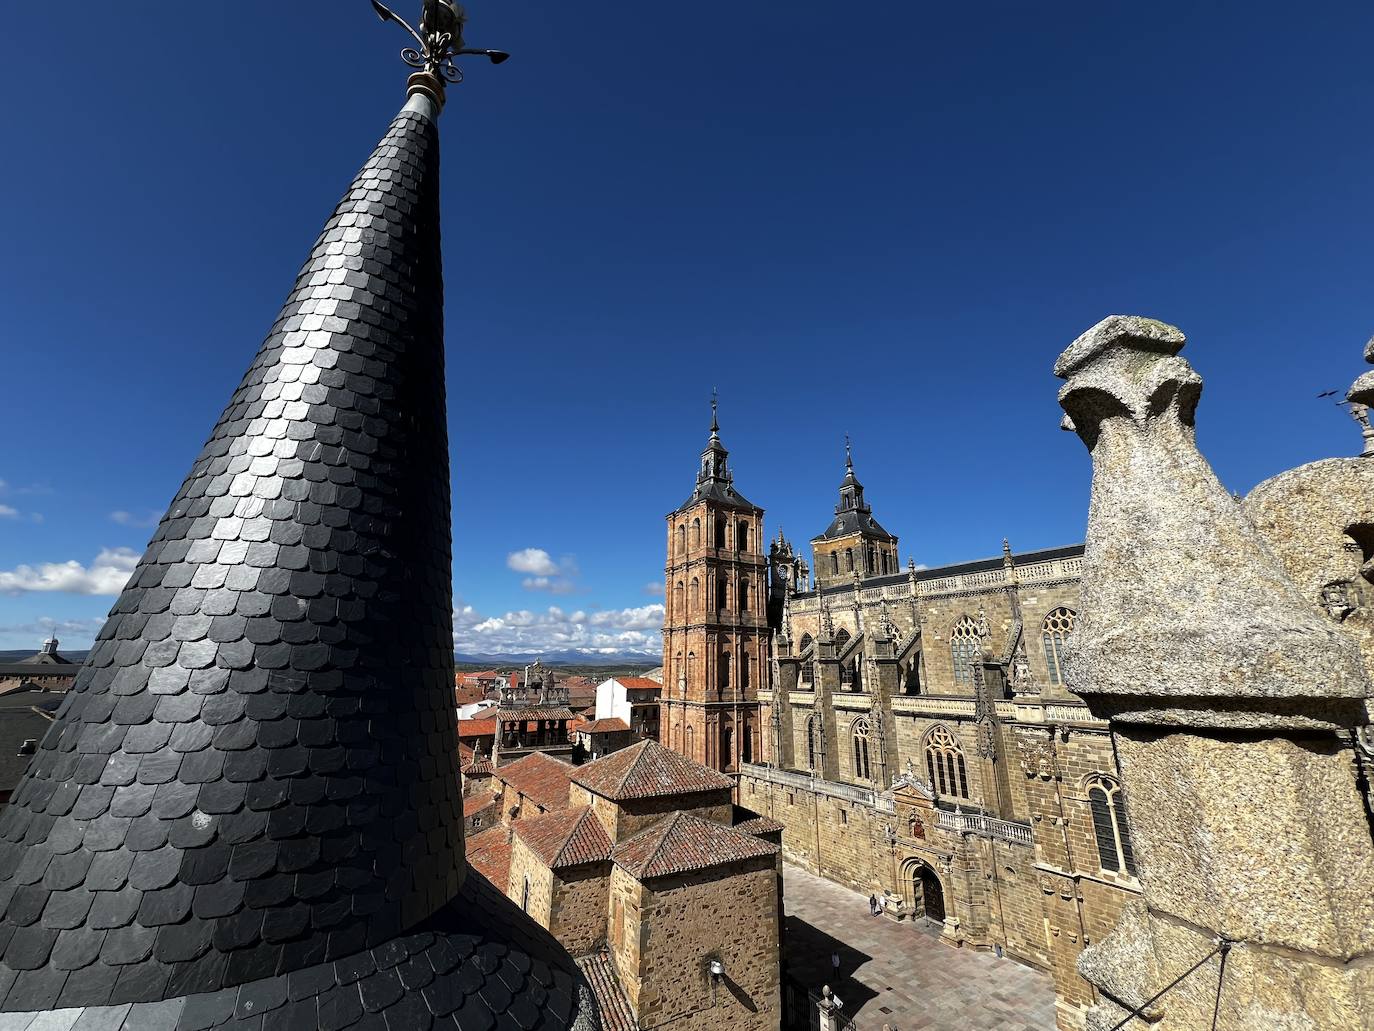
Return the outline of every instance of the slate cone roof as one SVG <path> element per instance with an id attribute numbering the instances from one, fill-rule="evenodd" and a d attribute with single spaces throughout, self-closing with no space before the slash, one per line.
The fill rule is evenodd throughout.
<path id="1" fill-rule="evenodd" d="M 661 796 L 733 789 L 734 782 L 731 778 L 666 748 L 653 740 L 645 740 L 572 770 L 570 776 L 572 781 L 603 797 L 616 801 L 649 798 Z"/>
<path id="2" fill-rule="evenodd" d="M 596 1027 L 585 986 L 566 952 L 511 904 L 465 873 L 453 693 L 448 472 L 442 335 L 437 110 L 418 96 L 401 111 L 327 223 L 274 325 L 157 530 L 0 822 L 0 1027 L 28 1025 L 14 1011 L 67 1010 L 103 1028 L 500 1028 Z M 65 1014 L 49 1014 L 40 1026 L 64 1026 Z"/>

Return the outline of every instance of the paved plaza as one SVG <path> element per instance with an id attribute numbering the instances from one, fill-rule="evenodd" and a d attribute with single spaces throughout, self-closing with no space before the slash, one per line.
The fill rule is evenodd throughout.
<path id="1" fill-rule="evenodd" d="M 860 1031 L 879 1031 L 886 1022 L 896 1031 L 938 1031 L 1055 1031 L 1054 987 L 1050 977 L 1011 960 L 965 949 L 955 949 L 938 942 L 938 932 L 923 921 L 899 922 L 869 915 L 867 897 L 788 865 L 784 869 L 786 929 L 785 953 L 789 976 L 816 991 L 829 982 Z M 840 976 L 837 983 L 831 972 L 833 952 L 840 956 Z"/>

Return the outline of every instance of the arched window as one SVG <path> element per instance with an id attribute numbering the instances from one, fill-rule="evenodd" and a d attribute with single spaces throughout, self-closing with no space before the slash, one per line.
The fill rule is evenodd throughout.
<path id="1" fill-rule="evenodd" d="M 917 695 L 921 693 L 920 665 L 920 651 L 913 655 L 909 668 L 904 671 L 903 693 L 907 695 Z"/>
<path id="2" fill-rule="evenodd" d="M 927 766 L 932 788 L 939 794 L 968 799 L 967 771 L 964 755 L 956 738 L 946 727 L 936 725 L 928 735 L 925 747 Z"/>
<path id="3" fill-rule="evenodd" d="M 1126 815 L 1125 802 L 1119 783 L 1112 777 L 1098 774 L 1090 777 L 1086 783 L 1101 869 L 1111 873 L 1126 873 L 1135 877 L 1135 863 Z"/>
<path id="4" fill-rule="evenodd" d="M 715 532 L 715 547 L 723 550 L 726 546 L 726 531 L 727 521 L 718 517 L 714 522 Z"/>
<path id="5" fill-rule="evenodd" d="M 698 547 L 702 544 L 701 527 L 701 521 L 699 517 L 693 519 L 692 528 L 693 526 L 692 541 L 694 546 Z"/>
<path id="6" fill-rule="evenodd" d="M 740 666 L 740 684 L 742 691 L 751 688 L 753 657 L 747 654 L 743 656 Z"/>
<path id="7" fill-rule="evenodd" d="M 850 640 L 850 635 L 846 629 L 842 627 L 835 633 L 834 640 L 835 650 L 837 655 L 842 652 Z"/>
<path id="8" fill-rule="evenodd" d="M 807 764 L 809 770 L 816 770 L 820 752 L 820 743 L 821 727 L 818 715 L 814 714 L 808 717 L 806 724 L 807 752 Z"/>
<path id="9" fill-rule="evenodd" d="M 725 610 L 728 606 L 728 581 L 723 578 L 717 580 L 717 602 L 716 606 L 718 610 Z"/>
<path id="10" fill-rule="evenodd" d="M 691 685 L 692 681 L 696 657 L 694 652 L 689 651 L 687 655 L 685 670 L 685 684 Z"/>
<path id="11" fill-rule="evenodd" d="M 1064 649 L 1075 628 L 1076 613 L 1070 609 L 1061 607 L 1053 610 L 1046 616 L 1042 626 L 1042 641 L 1049 674 L 1049 682 L 1056 685 L 1063 684 L 1063 663 Z"/>
<path id="12" fill-rule="evenodd" d="M 731 657 L 729 652 L 722 651 L 719 656 L 718 671 L 718 686 L 721 693 L 729 690 L 731 681 L 730 678 L 730 671 Z"/>
<path id="13" fill-rule="evenodd" d="M 845 548 L 845 570 L 850 571 L 854 570 L 853 552 L 852 548 Z"/>
<path id="14" fill-rule="evenodd" d="M 682 619 L 686 614 L 684 610 L 684 585 L 680 580 L 675 586 L 674 590 L 673 605 L 673 616 L 677 619 Z"/>
<path id="15" fill-rule="evenodd" d="M 685 731 L 685 754 L 691 758 L 696 758 L 694 750 L 694 726 L 688 725 Z"/>
<path id="16" fill-rule="evenodd" d="M 749 551 L 749 525 L 746 521 L 742 520 L 737 523 L 735 543 L 737 551 Z"/>
<path id="17" fill-rule="evenodd" d="M 700 587 L 700 582 L 698 578 L 694 577 L 691 582 L 690 589 L 690 601 L 691 609 L 695 610 L 699 607 L 700 601 L 699 589 Z"/>
<path id="18" fill-rule="evenodd" d="M 739 610 L 742 613 L 748 612 L 750 603 L 750 588 L 748 579 L 741 578 L 738 584 L 737 596 L 738 600 Z"/>
<path id="19" fill-rule="evenodd" d="M 800 669 L 800 682 L 807 684 L 814 684 L 814 663 L 813 659 L 805 657 L 808 650 L 812 648 L 814 643 L 811 635 L 805 634 L 801 640 L 798 654 L 803 657 Z"/>
<path id="20" fill-rule="evenodd" d="M 685 524 L 679 524 L 677 531 L 677 552 L 680 556 L 685 550 L 685 543 L 686 537 Z"/>
<path id="21" fill-rule="evenodd" d="M 950 645 L 956 683 L 971 684 L 973 680 L 972 665 L 980 651 L 980 635 L 977 622 L 971 617 L 965 614 L 953 627 L 950 634 Z"/>
<path id="22" fill-rule="evenodd" d="M 832 574 L 837 574 L 839 570 L 838 559 L 838 552 L 832 552 L 830 555 L 832 571 Z"/>
<path id="23" fill-rule="evenodd" d="M 870 724 L 866 717 L 859 717 L 851 726 L 854 761 L 854 775 L 856 779 L 871 780 L 869 745 Z"/>

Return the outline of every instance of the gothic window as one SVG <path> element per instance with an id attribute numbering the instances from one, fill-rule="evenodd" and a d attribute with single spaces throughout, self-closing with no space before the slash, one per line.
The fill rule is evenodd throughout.
<path id="1" fill-rule="evenodd" d="M 809 716 L 806 723 L 807 754 L 808 770 L 816 771 L 819 754 L 820 735 L 821 731 L 818 715 Z"/>
<path id="2" fill-rule="evenodd" d="M 927 767 L 932 787 L 939 794 L 968 799 L 968 782 L 965 758 L 957 739 L 946 727 L 938 725 L 928 735 L 925 748 Z"/>
<path id="3" fill-rule="evenodd" d="M 1064 649 L 1075 628 L 1076 613 L 1070 609 L 1061 607 L 1053 610 L 1046 616 L 1042 626 L 1042 641 L 1049 674 L 1049 683 L 1057 685 L 1063 683 L 1063 665 Z"/>
<path id="4" fill-rule="evenodd" d="M 814 661 L 810 658 L 803 658 L 800 669 L 800 679 L 802 683 L 810 684 L 814 683 Z M 813 640 L 810 634 L 805 634 L 801 640 L 798 654 L 804 657 L 809 649 L 813 647 Z"/>
<path id="5" fill-rule="evenodd" d="M 1101 869 L 1111 873 L 1125 873 L 1135 877 L 1135 864 L 1126 815 L 1124 798 L 1119 783 L 1113 778 L 1101 774 L 1090 777 L 1086 784 Z"/>
<path id="6" fill-rule="evenodd" d="M 850 640 L 850 635 L 846 629 L 840 628 L 836 633 L 834 639 L 836 655 L 841 653 Z"/>
<path id="7" fill-rule="evenodd" d="M 679 581 L 675 586 L 674 590 L 673 605 L 673 615 L 675 619 L 681 620 L 685 615 L 683 608 L 684 600 L 684 584 Z"/>
<path id="8" fill-rule="evenodd" d="M 854 775 L 856 779 L 871 780 L 869 745 L 870 724 L 866 717 L 861 717 L 852 724 L 852 737 L 854 760 Z"/>
<path id="9" fill-rule="evenodd" d="M 972 665 L 980 649 L 980 636 L 978 626 L 972 617 L 965 615 L 953 627 L 950 634 L 950 645 L 953 662 L 955 681 L 960 684 L 971 684 L 973 679 L 972 672 Z"/>
<path id="10" fill-rule="evenodd" d="M 680 556 L 685 550 L 685 524 L 679 524 L 677 531 L 677 552 Z"/>
<path id="11" fill-rule="evenodd" d="M 700 547 L 702 542 L 701 529 L 701 522 L 700 518 L 694 518 L 692 526 L 693 528 L 692 542 L 695 547 Z"/>
<path id="12" fill-rule="evenodd" d="M 730 667 L 731 657 L 729 652 L 721 652 L 719 657 L 718 672 L 718 688 L 722 693 L 730 689 Z"/>
<path id="13" fill-rule="evenodd" d="M 737 594 L 740 613 L 744 613 L 749 611 L 750 596 L 749 582 L 746 578 L 739 581 Z"/>

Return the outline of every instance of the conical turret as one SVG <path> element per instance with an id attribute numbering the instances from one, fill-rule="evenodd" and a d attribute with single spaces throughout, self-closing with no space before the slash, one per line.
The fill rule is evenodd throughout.
<path id="1" fill-rule="evenodd" d="M 104 1026 L 204 1028 L 267 1013 L 265 1027 L 348 1027 L 365 1016 L 427 1027 L 432 1017 L 490 1026 L 596 1026 L 569 957 L 506 900 L 466 879 L 453 693 L 451 551 L 439 232 L 439 80 L 423 74 L 412 79 L 412 95 L 331 216 L 278 316 L 100 633 L 93 651 L 0 822 L 0 1011 L 123 1006 L 99 1016 Z"/>

